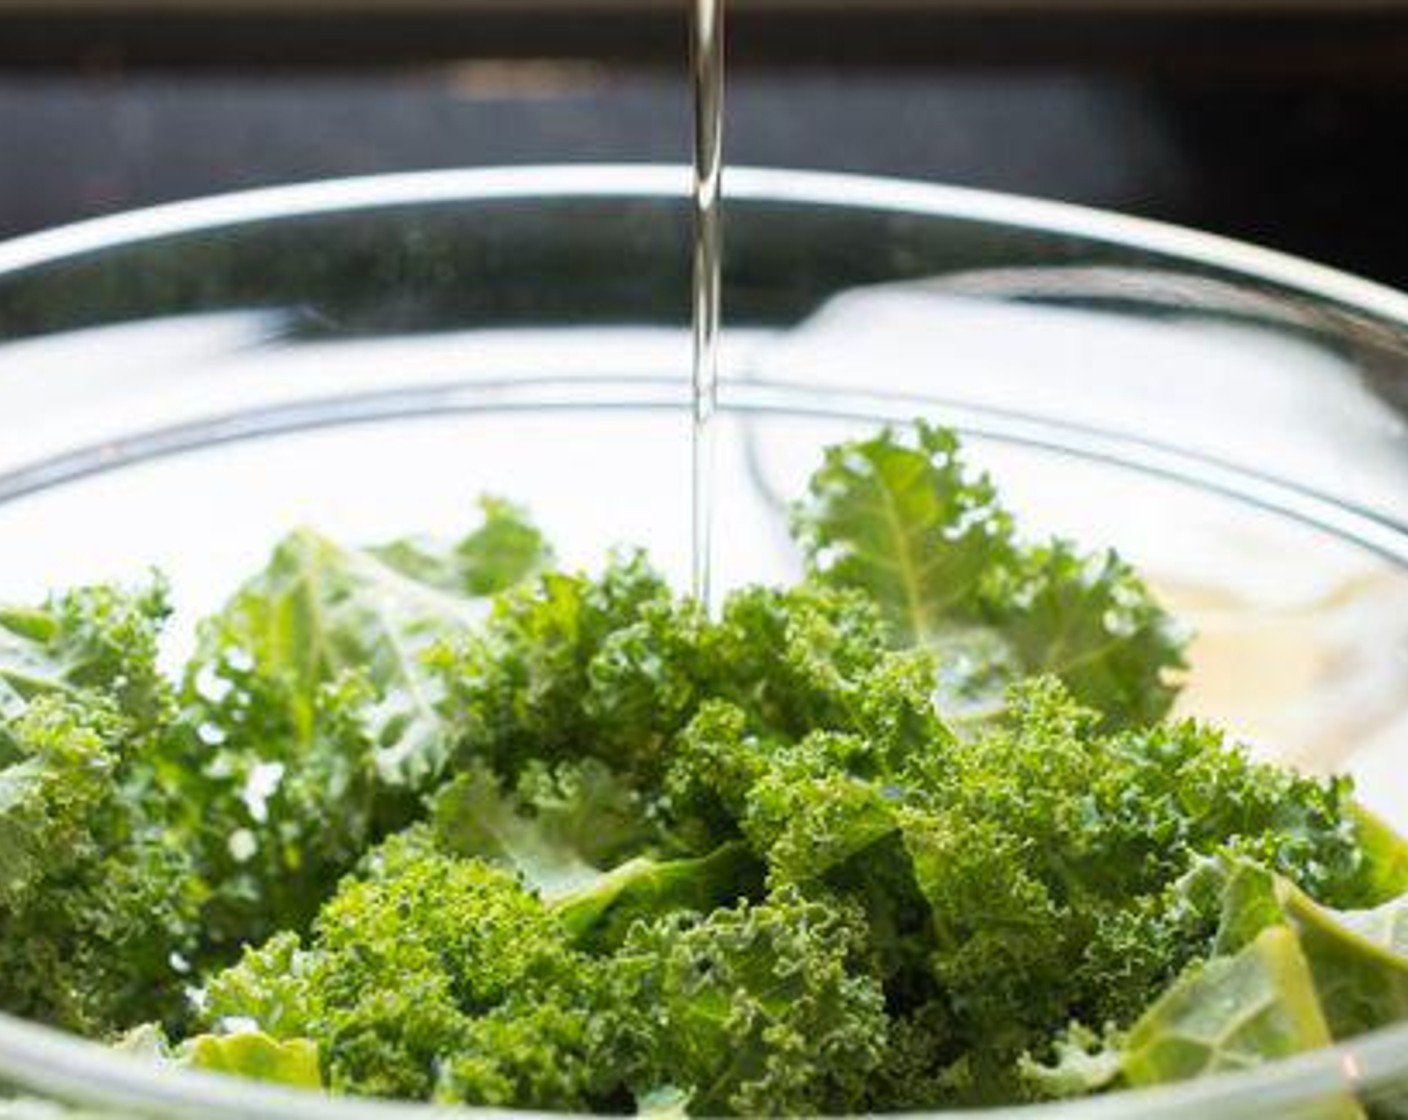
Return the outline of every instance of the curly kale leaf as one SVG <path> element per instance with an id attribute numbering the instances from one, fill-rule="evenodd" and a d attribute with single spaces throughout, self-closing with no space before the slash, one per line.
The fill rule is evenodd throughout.
<path id="1" fill-rule="evenodd" d="M 96 851 L 91 831 L 93 817 L 112 798 L 125 724 L 109 707 L 94 699 L 91 712 L 78 701 L 57 695 L 34 701 L 10 726 L 12 747 L 18 759 L 0 771 L 0 913 L 12 913 L 32 903 L 47 878 L 61 875 Z"/>
<path id="2" fill-rule="evenodd" d="M 988 478 L 969 474 L 960 459 L 957 438 L 949 431 L 920 424 L 913 429 L 912 440 L 894 429 L 886 429 L 873 438 L 828 448 L 822 465 L 810 480 L 808 497 L 795 511 L 796 529 L 817 575 L 839 584 L 866 589 L 880 606 L 898 645 L 914 645 L 933 640 L 956 622 L 983 618 L 983 585 L 992 573 L 1016 561 L 1012 523 Z"/>
<path id="3" fill-rule="evenodd" d="M 205 912 L 205 941 L 214 954 L 282 928 L 303 928 L 340 875 L 356 862 L 370 842 L 402 824 L 415 810 L 415 801 L 407 792 L 382 786 L 360 716 L 370 696 L 362 680 L 353 677 L 317 690 L 308 738 L 300 738 L 287 720 L 287 697 L 281 682 L 240 660 L 228 665 L 210 699 L 188 699 L 184 720 L 174 728 L 165 745 L 164 779 L 176 795 L 181 830 L 189 836 L 204 876 L 214 890 Z"/>
<path id="4" fill-rule="evenodd" d="M 430 660 L 437 646 L 461 640 L 488 609 L 467 592 L 496 587 L 541 563 L 543 550 L 537 531 L 508 506 L 489 502 L 484 526 L 445 556 L 410 544 L 387 547 L 392 562 L 301 529 L 279 544 L 265 570 L 242 587 L 223 611 L 204 623 L 184 680 L 181 721 L 165 741 L 165 775 L 185 807 L 185 826 L 196 839 L 205 875 L 217 889 L 208 913 L 209 940 L 214 948 L 262 938 L 277 928 L 303 928 L 328 890 L 368 847 L 419 812 L 419 795 L 440 776 L 452 748 L 442 709 L 446 691 Z M 440 585 L 450 566 L 455 571 L 455 591 Z M 506 541 L 514 557 L 498 554 L 494 545 Z M 437 555 L 443 563 L 432 574 L 426 568 Z"/>
<path id="5" fill-rule="evenodd" d="M 913 1107 L 924 1102 L 904 1095 L 920 1066 L 952 1103 L 980 1104 L 1020 1094 L 1016 1066 L 1023 1051 L 1041 1051 L 1070 1019 L 1130 1024 L 1188 963 L 1211 953 L 1218 942 L 1216 906 L 1192 905 L 1185 879 L 1198 862 L 1230 846 L 1330 897 L 1362 898 L 1366 881 L 1347 784 L 1306 778 L 1253 762 L 1215 733 L 1190 722 L 1112 733 L 1052 679 L 1016 688 L 1002 720 L 977 736 L 956 737 L 934 722 L 902 752 L 876 749 L 874 737 L 859 731 L 819 730 L 797 740 L 758 730 L 746 710 L 726 701 L 710 701 L 676 740 L 662 803 L 691 836 L 746 842 L 766 868 L 772 886 L 794 886 L 813 897 L 846 897 L 867 919 L 866 972 L 882 979 L 898 1040 L 867 1104 L 873 1107 Z M 926 1052 L 923 1032 L 905 1023 L 942 1023 Z"/>
<path id="6" fill-rule="evenodd" d="M 133 772 L 126 720 L 96 697 L 40 696 L 9 726 L 20 760 L 0 770 L 0 1005 L 10 1012 L 96 1035 L 138 1018 L 179 1016 L 184 973 L 181 959 L 193 951 L 202 892 L 186 856 L 164 833 L 160 811 L 149 802 Z"/>
<path id="7" fill-rule="evenodd" d="M 392 839 L 369 858 L 360 877 L 347 881 L 321 912 L 306 948 L 290 933 L 278 936 L 209 983 L 204 1013 L 211 1023 L 251 1024 L 278 1039 L 307 1038 L 318 1043 L 328 1084 L 334 1090 L 368 1095 L 520 1107 L 588 1108 L 610 1093 L 613 1074 L 597 1057 L 602 1020 L 594 1003 L 602 987 L 594 960 L 573 950 L 556 918 L 508 873 L 436 851 L 423 831 Z"/>
<path id="8" fill-rule="evenodd" d="M 1169 674 L 1182 666 L 1183 636 L 1130 567 L 1113 553 L 1083 555 L 1063 541 L 1028 546 L 1017 539 L 1010 515 L 1001 507 L 989 479 L 966 471 L 953 433 L 921 423 L 904 432 L 888 428 L 875 437 L 833 447 L 811 481 L 807 497 L 794 508 L 794 528 L 817 580 L 863 590 L 879 605 L 896 646 L 928 645 L 934 648 L 940 664 L 941 698 L 956 717 L 982 715 L 1014 671 L 1058 674 L 1080 700 L 1101 712 L 1112 725 L 1140 725 L 1163 716 L 1176 694 Z"/>
<path id="9" fill-rule="evenodd" d="M 730 842 L 699 858 L 659 859 L 649 855 L 660 843 L 659 831 L 647 818 L 640 796 L 592 758 L 579 763 L 526 767 L 510 793 L 492 773 L 480 768 L 467 769 L 439 790 L 432 800 L 431 826 L 438 847 L 455 855 L 480 859 L 509 871 L 554 908 L 573 943 L 596 952 L 619 944 L 633 922 L 684 909 L 707 911 L 753 892 L 760 884 L 759 866 L 745 845 Z"/>
<path id="10" fill-rule="evenodd" d="M 1103 1037 L 1076 1021 L 1057 1036 L 1051 1044 L 1051 1061 L 1047 1063 L 1038 1062 L 1026 1054 L 1019 1060 L 1019 1075 L 1025 1087 L 1038 1097 L 1056 1099 L 1081 1096 L 1097 1092 L 1112 1086 L 1122 1075 L 1124 1055 L 1119 1034 L 1115 1032 Z"/>
<path id="11" fill-rule="evenodd" d="M 1088 889 L 1113 897 L 1131 897 L 1171 882 L 1189 869 L 1191 857 L 1210 853 L 1229 843 L 1326 899 L 1345 901 L 1363 896 L 1366 863 L 1355 839 L 1355 809 L 1348 780 L 1313 778 L 1254 760 L 1223 734 L 1189 719 L 1134 731 L 1104 732 L 1095 713 L 1075 702 L 1065 688 L 1045 679 L 1014 688 L 1009 715 L 983 739 L 955 742 L 945 751 L 915 758 L 905 778 L 923 794 L 927 809 L 946 811 L 965 823 L 988 820 L 1030 844 L 1033 857 L 1064 893 Z"/>
<path id="12" fill-rule="evenodd" d="M 175 1052 L 176 1063 L 192 1069 L 213 1072 L 306 1089 L 320 1089 L 322 1084 L 316 1045 L 304 1040 L 277 1041 L 260 1032 L 239 1032 L 225 1035 L 202 1035 L 186 1041 Z"/>
<path id="13" fill-rule="evenodd" d="M 892 994 L 925 962 L 930 911 L 915 887 L 910 858 L 899 837 L 899 807 L 907 794 L 891 781 L 890 751 L 875 748 L 876 740 L 857 733 L 818 731 L 795 743 L 754 735 L 745 712 L 734 705 L 716 700 L 704 707 L 678 740 L 674 761 L 666 777 L 664 804 L 676 826 L 690 835 L 720 842 L 742 837 L 765 868 L 771 884 L 795 886 L 811 894 L 837 892 L 857 901 L 868 922 L 867 969 L 886 978 Z M 939 750 L 948 739 L 940 728 L 930 746 Z"/>
<path id="14" fill-rule="evenodd" d="M 995 575 L 986 601 L 989 622 L 1012 645 L 1027 673 L 1053 673 L 1081 700 L 1120 726 L 1152 723 L 1167 713 L 1178 691 L 1169 674 L 1183 667 L 1184 633 L 1159 606 L 1132 567 L 1111 550 L 1085 555 L 1065 541 L 1023 547 L 1014 568 Z"/>
<path id="15" fill-rule="evenodd" d="M 52 693 L 101 693 L 131 720 L 133 728 L 146 732 L 166 719 L 171 702 L 170 689 L 157 665 L 157 647 L 161 627 L 169 613 L 165 583 L 158 579 L 145 588 L 130 592 L 110 585 L 88 587 L 53 596 L 40 608 L 0 606 L 0 765 L 14 745 L 7 726 L 36 697 Z"/>
<path id="16" fill-rule="evenodd" d="M 864 940 L 863 924 L 853 911 L 784 891 L 765 902 L 715 910 L 706 917 L 679 915 L 635 926 L 612 965 L 613 1003 L 618 1009 L 649 1009 L 649 1014 L 631 1014 L 617 1037 L 617 1059 L 638 1099 L 667 1087 L 684 1091 L 691 1114 L 789 1115 L 846 1110 L 861 1101 L 867 1076 L 880 1065 L 886 1030 L 883 995 L 877 982 L 855 969 Z"/>
<path id="17" fill-rule="evenodd" d="M 300 744 L 315 735 L 320 691 L 352 672 L 364 679 L 370 693 L 362 718 L 380 777 L 389 784 L 415 785 L 439 770 L 448 751 L 438 709 L 440 694 L 437 678 L 426 669 L 426 653 L 439 644 L 459 637 L 479 615 L 471 602 L 406 576 L 363 551 L 345 547 L 308 530 L 299 530 L 278 545 L 267 568 L 243 587 L 221 613 L 204 624 L 187 691 L 194 702 L 225 691 L 223 684 L 238 686 L 241 665 L 276 683 L 283 710 L 269 715 L 280 720 Z"/>
<path id="18" fill-rule="evenodd" d="M 1148 1085 L 1257 1065 L 1408 1018 L 1408 905 L 1401 897 L 1370 910 L 1336 911 L 1320 905 L 1289 881 L 1246 857 L 1225 850 L 1198 861 L 1176 888 L 1191 910 L 1215 920 L 1216 930 L 1207 961 L 1195 961 L 1124 1035 L 1117 1031 L 1101 1040 L 1078 1024 L 1054 1042 L 1050 1065 L 1023 1058 L 1020 1071 L 1027 1088 L 1043 1096 L 1077 1095 L 1115 1085 Z M 1326 1101 L 1326 1115 L 1362 1116 L 1348 1098 Z"/>
<path id="19" fill-rule="evenodd" d="M 873 604 L 856 592 L 804 583 L 789 589 L 745 588 L 728 597 L 717 622 L 705 632 L 708 696 L 731 702 L 746 712 L 753 726 L 792 740 L 819 729 L 854 729 L 864 722 L 870 727 L 878 713 L 901 720 L 907 710 L 902 706 L 892 713 L 875 703 L 875 677 L 895 661 L 889 650 L 882 620 Z M 923 696 L 924 718 L 929 718 L 927 687 Z"/>
<path id="20" fill-rule="evenodd" d="M 1033 1028 L 1071 1017 L 1124 1020 L 1192 957 L 1207 951 L 1210 928 L 1186 912 L 1176 886 L 1197 859 L 1229 845 L 1328 896 L 1354 897 L 1363 871 L 1354 840 L 1348 787 L 1341 781 L 1319 781 L 1253 762 L 1215 733 L 1187 721 L 1136 732 L 1106 733 L 1058 687 L 1047 682 L 1018 690 L 1007 725 L 977 741 L 957 743 L 913 775 L 917 805 L 908 811 L 905 839 L 915 863 L 916 881 L 933 909 L 937 942 L 934 969 L 971 1024 L 983 1032 L 1025 1022 Z"/>
<path id="21" fill-rule="evenodd" d="M 307 942 L 282 933 L 209 982 L 203 1006 L 208 1025 L 317 1043 L 327 1084 L 336 1091 L 498 1106 L 619 1109 L 630 1100 L 672 1086 L 689 1097 L 691 1110 L 758 1113 L 841 1107 L 860 1100 L 865 1075 L 879 1064 L 886 1024 L 881 987 L 855 969 L 863 947 L 863 925 L 853 910 L 784 891 L 767 902 L 713 909 L 706 918 L 680 909 L 682 879 L 723 886 L 736 870 L 737 847 L 711 860 L 625 866 L 618 879 L 604 878 L 599 897 L 576 896 L 550 908 L 506 872 L 437 850 L 430 830 L 422 827 L 385 843 L 322 910 Z M 589 955 L 575 944 L 584 930 L 599 934 L 619 919 L 625 940 L 606 938 Z"/>
<path id="22" fill-rule="evenodd" d="M 0 625 L 0 922 L 0 1008 L 86 1033 L 102 1034 L 136 1018 L 179 1017 L 186 959 L 195 944 L 197 911 L 204 892 L 186 853 L 166 827 L 172 811 L 157 783 L 152 751 L 171 709 L 170 691 L 156 666 L 157 634 L 167 610 L 161 586 L 133 594 L 105 586 L 74 591 L 36 610 L 6 610 Z"/>
<path id="23" fill-rule="evenodd" d="M 448 682 L 461 766 L 480 762 L 511 779 L 530 759 L 549 764 L 592 756 L 626 775 L 646 774 L 656 767 L 664 736 L 692 705 L 695 685 L 688 659 L 692 644 L 689 615 L 679 607 L 662 578 L 637 554 L 615 557 L 598 580 L 577 574 L 549 573 L 497 598 L 485 627 L 439 666 Z"/>
<path id="24" fill-rule="evenodd" d="M 804 585 L 787 591 L 753 588 L 729 597 L 718 619 L 707 619 L 695 604 L 678 600 L 638 555 L 616 558 L 598 578 L 553 573 L 499 598 L 485 627 L 439 665 L 449 685 L 451 718 L 459 736 L 458 766 L 483 763 L 511 779 L 531 758 L 551 763 L 589 755 L 643 790 L 655 789 L 668 765 L 675 738 L 709 699 L 726 699 L 743 708 L 752 724 L 783 736 L 800 736 L 817 727 L 865 728 L 875 733 L 877 745 L 904 751 L 915 727 L 937 721 L 929 702 L 933 670 L 911 671 L 905 705 L 885 707 L 876 696 L 898 697 L 900 684 L 881 684 L 880 674 L 903 674 L 895 665 L 906 661 L 889 650 L 877 611 L 857 592 Z"/>
<path id="25" fill-rule="evenodd" d="M 1192 867 L 1175 886 L 1178 896 L 1186 902 L 1191 912 L 1200 915 L 1207 928 L 1215 930 L 1210 949 L 1211 956 L 1226 956 L 1240 951 L 1265 929 L 1288 921 L 1284 902 L 1279 890 L 1277 876 L 1260 863 L 1224 850 L 1195 860 Z"/>
<path id="26" fill-rule="evenodd" d="M 901 828 L 896 808 L 904 793 L 884 780 L 889 772 L 876 759 L 873 741 L 852 732 L 817 731 L 798 742 L 762 739 L 749 732 L 746 714 L 734 705 L 715 700 L 705 707 L 680 737 L 674 762 L 666 777 L 667 803 L 676 815 L 693 815 L 719 837 L 739 834 L 767 864 L 772 882 L 802 884 L 826 881 L 864 853 L 870 853 Z"/>

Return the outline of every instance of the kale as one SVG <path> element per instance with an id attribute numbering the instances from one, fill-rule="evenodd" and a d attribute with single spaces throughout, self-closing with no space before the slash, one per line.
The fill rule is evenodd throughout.
<path id="1" fill-rule="evenodd" d="M 1112 551 L 1084 555 L 1068 542 L 1025 543 L 1017 537 L 1012 516 L 1000 505 L 991 480 L 966 468 L 952 432 L 919 423 L 907 432 L 886 429 L 872 438 L 831 448 L 794 511 L 794 525 L 818 580 L 868 592 L 882 612 L 896 646 L 932 645 L 948 673 L 957 678 L 951 687 L 958 710 L 993 699 L 994 683 L 1025 673 L 1058 675 L 1079 699 L 1113 725 L 1143 724 L 1166 713 L 1176 693 L 1171 674 L 1183 667 L 1183 634 L 1131 568 Z"/>
<path id="2" fill-rule="evenodd" d="M 175 808 L 159 787 L 156 748 L 175 704 L 156 663 L 158 632 L 167 612 L 160 584 L 132 593 L 113 587 L 88 588 L 57 597 L 39 608 L 0 611 L 0 1008 L 41 1021 L 100 1036 L 144 1018 L 180 1019 L 205 888 L 170 822 Z"/>
<path id="3" fill-rule="evenodd" d="M 456 545 L 400 541 L 370 551 L 345 547 L 309 530 L 297 530 L 277 546 L 266 568 L 242 587 L 221 612 L 203 622 L 179 691 L 180 709 L 162 744 L 163 775 L 183 813 L 182 823 L 213 893 L 203 915 L 208 957 L 285 928 L 304 929 L 331 888 L 371 845 L 417 816 L 421 794 L 437 783 L 452 748 L 442 709 L 445 689 L 431 662 L 438 646 L 467 633 L 488 610 L 483 595 L 507 589 L 545 563 L 550 555 L 535 529 L 511 505 L 489 500 L 480 526 Z"/>
<path id="4" fill-rule="evenodd" d="M 1169 714 L 1182 664 L 1182 632 L 1118 555 L 1021 537 L 990 480 L 967 469 L 953 434 L 921 424 L 831 448 L 793 515 L 807 569 L 795 586 L 738 588 L 713 613 L 675 592 L 640 552 L 616 552 L 598 573 L 554 569 L 545 537 L 512 505 L 486 499 L 481 524 L 457 543 L 416 538 L 354 549 L 301 529 L 198 631 L 194 653 L 174 684 L 157 667 L 164 592 L 91 588 L 0 614 L 0 1008 L 107 1039 L 144 1060 L 344 1093 L 480 1106 L 670 1114 L 812 1114 L 1008 1104 L 1160 1083 L 1257 1065 L 1408 1018 L 1408 842 L 1355 803 L 1351 783 L 1261 763 L 1219 729 Z M 1327 1102 L 1328 1114 L 1358 1115 L 1349 1098 Z"/>

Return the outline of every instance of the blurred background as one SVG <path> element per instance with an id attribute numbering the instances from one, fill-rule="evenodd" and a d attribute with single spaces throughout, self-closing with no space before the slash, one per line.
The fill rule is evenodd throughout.
<path id="1" fill-rule="evenodd" d="M 738 162 L 892 174 L 1026 193 L 1129 211 L 1258 241 L 1408 286 L 1408 228 L 1400 211 L 1408 194 L 1408 0 L 732 0 L 729 158 Z M 682 160 L 690 149 L 684 0 L 0 0 L 0 236 L 179 197 L 310 178 L 436 167 L 555 161 Z"/>

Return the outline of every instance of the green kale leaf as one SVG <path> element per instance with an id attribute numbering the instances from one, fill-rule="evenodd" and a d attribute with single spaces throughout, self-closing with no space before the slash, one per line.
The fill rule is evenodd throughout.
<path id="1" fill-rule="evenodd" d="M 126 1033 L 114 1046 L 118 1050 L 143 1057 L 166 1066 L 219 1073 L 298 1088 L 321 1089 L 322 1081 L 316 1044 L 302 1039 L 279 1041 L 260 1031 L 236 1031 L 224 1034 L 204 1034 L 186 1040 L 178 1046 L 171 1046 L 163 1029 L 159 1025 L 145 1024 Z"/>
<path id="2" fill-rule="evenodd" d="M 165 813 L 141 777 L 126 719 L 97 697 L 52 694 L 35 699 L 9 729 L 21 759 L 0 771 L 0 1008 L 84 1033 L 102 1034 L 140 1018 L 179 1017 L 203 890 L 186 852 L 174 843 L 162 823 Z"/>
<path id="3" fill-rule="evenodd" d="M 158 579 L 143 589 L 128 591 L 109 585 L 90 586 L 54 596 L 39 608 L 0 606 L 0 765 L 16 747 L 7 725 L 24 711 L 28 702 L 45 693 L 101 693 L 142 732 L 159 725 L 169 716 L 170 688 L 156 664 L 159 633 L 169 613 L 165 583 Z"/>
<path id="4" fill-rule="evenodd" d="M 1338 911 L 1319 905 L 1287 880 L 1277 882 L 1277 895 L 1291 924 L 1299 934 L 1333 1036 L 1343 1039 L 1408 1019 L 1408 895 L 1369 910 Z"/>
<path id="5" fill-rule="evenodd" d="M 1332 1039 L 1317 997 L 1311 971 L 1295 933 L 1285 926 L 1269 926 L 1236 953 L 1191 965 L 1124 1035 L 1101 1037 L 1078 1025 L 1068 1030 L 1053 1046 L 1054 1061 L 1049 1066 L 1025 1059 L 1021 1073 L 1029 1088 L 1043 1096 L 1074 1096 L 1114 1086 L 1143 1087 L 1182 1081 L 1219 1072 L 1239 1071 L 1329 1045 Z M 1351 1098 L 1344 1096 L 1318 1101 L 1315 1115 L 1356 1120 L 1365 1114 Z"/>
<path id="6" fill-rule="evenodd" d="M 475 857 L 514 872 L 520 880 L 546 898 L 553 899 L 594 883 L 626 854 L 644 851 L 655 835 L 637 795 L 593 758 L 576 764 L 534 765 L 524 769 L 510 794 L 492 772 L 480 767 L 467 768 L 438 790 L 431 801 L 431 815 L 438 842 L 447 851 L 464 857 Z"/>
<path id="7" fill-rule="evenodd" d="M 414 581 L 461 597 L 482 598 L 499 594 L 550 568 L 554 557 L 550 544 L 521 508 L 500 498 L 485 496 L 479 500 L 483 523 L 463 540 L 450 544 L 439 541 L 406 538 L 367 550 L 378 560 Z"/>
<path id="8" fill-rule="evenodd" d="M 790 1115 L 854 1109 L 863 1097 L 866 1079 L 880 1064 L 887 1030 L 883 994 L 877 982 L 854 969 L 864 942 L 864 925 L 855 911 L 783 890 L 765 902 L 718 909 L 705 917 L 681 914 L 634 926 L 611 967 L 612 1003 L 620 1012 L 635 1008 L 618 1030 L 613 1055 L 638 1099 L 647 1099 L 664 1088 L 684 1091 L 691 1114 Z"/>
<path id="9" fill-rule="evenodd" d="M 961 462 L 957 438 L 949 431 L 920 424 L 907 434 L 888 428 L 875 437 L 828 448 L 823 464 L 811 479 L 807 498 L 795 509 L 795 526 L 815 572 L 826 580 L 866 590 L 880 607 L 898 645 L 911 646 L 938 639 L 955 623 L 984 618 L 984 585 L 993 574 L 1016 561 L 1012 522 L 987 477 L 970 475 Z"/>
<path id="10" fill-rule="evenodd" d="M 1164 715 L 1177 692 L 1171 674 L 1182 666 L 1183 636 L 1130 567 L 1112 552 L 1085 556 L 1063 541 L 1032 545 L 1021 543 L 989 480 L 964 468 L 954 433 L 919 423 L 906 432 L 888 428 L 875 437 L 830 448 L 793 515 L 794 528 L 816 580 L 865 591 L 879 605 L 895 646 L 932 646 L 938 658 L 945 708 L 961 718 L 984 713 L 1018 666 L 1024 673 L 1053 673 L 1112 725 L 1141 725 Z"/>
<path id="11" fill-rule="evenodd" d="M 730 906 L 761 891 L 762 877 L 758 863 L 747 846 L 738 841 L 726 843 L 707 856 L 663 861 L 637 856 L 554 901 L 553 906 L 573 944 L 598 953 L 619 947 L 637 922 L 648 922 L 666 914 L 682 911 L 709 913 L 720 906 Z"/>
<path id="12" fill-rule="evenodd" d="M 110 587 L 88 588 L 57 597 L 38 610 L 7 609 L 0 620 L 0 944 L 0 1006 L 9 1012 L 98 1035 L 137 1019 L 179 1017 L 203 890 L 184 848 L 167 825 L 173 811 L 156 782 L 153 749 L 172 710 L 170 690 L 157 667 L 157 639 L 167 609 L 160 584 L 134 594 Z"/>
<path id="13" fill-rule="evenodd" d="M 393 838 L 367 858 L 360 876 L 348 880 L 320 913 L 306 948 L 294 934 L 279 935 L 209 982 L 202 1014 L 214 1028 L 229 1023 L 255 1027 L 280 1040 L 306 1038 L 318 1044 L 327 1083 L 333 1091 L 500 1106 L 586 1108 L 609 1097 L 616 1074 L 597 1058 L 603 1021 L 594 1003 L 603 987 L 594 961 L 571 947 L 555 915 L 505 871 L 437 851 L 427 830 L 418 830 Z"/>
<path id="14" fill-rule="evenodd" d="M 1134 1087 L 1182 1080 L 1219 1071 L 1247 1069 L 1279 1057 L 1284 1057 L 1329 1045 L 1331 1038 L 1316 995 L 1310 970 L 1295 934 L 1284 927 L 1271 927 L 1236 954 L 1194 966 L 1130 1029 L 1121 1068 L 1124 1079 Z"/>
<path id="15" fill-rule="evenodd" d="M 510 779 L 532 759 L 547 764 L 593 757 L 626 776 L 649 774 L 657 766 L 664 736 L 689 711 L 695 692 L 687 660 L 692 644 L 689 612 L 678 604 L 661 577 L 637 554 L 616 556 L 598 580 L 577 574 L 549 573 L 495 599 L 487 624 L 440 664 L 449 691 L 460 766 L 483 764 Z"/>
<path id="16" fill-rule="evenodd" d="M 265 937 L 278 928 L 304 929 L 320 901 L 371 844 L 418 816 L 421 794 L 440 778 L 452 750 L 451 735 L 444 717 L 445 687 L 431 661 L 438 647 L 462 640 L 488 610 L 471 592 L 499 588 L 542 563 L 546 552 L 537 531 L 509 506 L 489 502 L 482 527 L 447 553 L 402 543 L 373 552 L 344 547 L 306 529 L 294 533 L 277 547 L 266 569 L 241 588 L 222 612 L 204 622 L 182 686 L 180 718 L 165 739 L 163 777 L 184 809 L 184 823 L 215 893 L 207 911 L 207 939 L 213 952 Z"/>

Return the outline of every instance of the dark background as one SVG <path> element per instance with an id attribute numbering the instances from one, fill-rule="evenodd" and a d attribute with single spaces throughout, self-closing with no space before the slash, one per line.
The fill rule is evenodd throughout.
<path id="1" fill-rule="evenodd" d="M 842 9 L 739 13 L 731 21 L 730 158 L 739 162 L 901 175 L 1027 193 L 1139 213 L 1256 240 L 1408 287 L 1408 11 L 1350 11 L 1343 5 L 1251 16 L 1213 8 L 1172 14 L 1027 11 L 961 15 L 896 6 L 873 12 L 859 2 Z M 590 160 L 682 160 L 689 151 L 684 2 L 654 13 L 563 12 L 293 14 L 289 8 L 181 17 L 0 12 L 0 236 L 179 197 L 310 178 L 446 166 Z"/>

